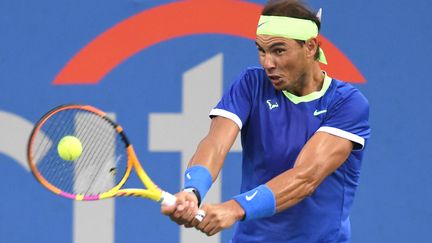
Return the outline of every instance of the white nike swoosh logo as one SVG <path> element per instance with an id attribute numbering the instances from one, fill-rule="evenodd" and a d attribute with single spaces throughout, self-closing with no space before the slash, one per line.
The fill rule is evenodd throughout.
<path id="1" fill-rule="evenodd" d="M 255 197 L 258 192 L 258 190 L 256 190 L 253 194 L 249 196 L 247 194 L 245 198 L 247 201 L 250 201 Z"/>
<path id="2" fill-rule="evenodd" d="M 187 179 L 189 179 L 190 181 L 191 177 L 189 173 L 188 172 L 186 175 Z"/>
<path id="3" fill-rule="evenodd" d="M 318 116 L 319 115 L 327 112 L 327 110 L 320 110 L 322 111 L 315 110 L 313 114 L 314 116 Z"/>

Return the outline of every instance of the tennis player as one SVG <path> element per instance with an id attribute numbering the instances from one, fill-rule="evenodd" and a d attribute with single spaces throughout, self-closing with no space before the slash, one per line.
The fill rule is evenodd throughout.
<path id="1" fill-rule="evenodd" d="M 304 3 L 295 0 L 269 1 L 264 8 L 257 27 L 256 45 L 262 67 L 251 67 L 244 71 L 217 105 L 210 113 L 212 120 L 208 135 L 201 141 L 185 173 L 185 190 L 177 194 L 177 205 L 173 207 L 162 207 L 161 211 L 179 224 L 189 227 L 195 227 L 210 236 L 238 222 L 232 243 L 258 242 L 273 243 L 291 242 L 350 242 L 350 222 L 349 215 L 359 181 L 360 170 L 365 144 L 370 135 L 368 102 L 359 90 L 348 84 L 330 77 L 320 67 L 319 62 L 326 64 L 326 58 L 317 38 L 320 27 L 320 16 L 310 11 Z M 198 206 L 222 168 L 224 160 L 240 130 L 243 150 L 241 194 L 221 204 L 207 204 L 200 206 L 207 214 L 202 222 L 194 219 Z"/>

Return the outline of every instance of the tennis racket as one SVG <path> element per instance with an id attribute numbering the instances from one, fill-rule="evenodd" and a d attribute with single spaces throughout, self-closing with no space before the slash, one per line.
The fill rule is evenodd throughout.
<path id="1" fill-rule="evenodd" d="M 160 189 L 149 177 L 138 160 L 132 145 L 127 138 L 120 125 L 108 118 L 104 112 L 94 107 L 86 105 L 65 105 L 54 108 L 44 115 L 36 124 L 30 136 L 27 149 L 27 156 L 32 173 L 39 182 L 48 189 L 56 194 L 73 200 L 90 201 L 123 196 L 129 196 L 147 198 L 161 203 L 168 206 L 175 205 L 176 197 L 169 193 Z M 58 143 L 66 136 L 74 136 L 81 143 L 82 149 L 80 156 L 73 160 L 66 160 L 61 157 L 58 151 Z M 122 188 L 131 174 L 133 168 L 136 172 L 146 189 L 132 188 Z M 205 214 L 201 209 L 195 217 L 200 221 L 204 218 Z"/>

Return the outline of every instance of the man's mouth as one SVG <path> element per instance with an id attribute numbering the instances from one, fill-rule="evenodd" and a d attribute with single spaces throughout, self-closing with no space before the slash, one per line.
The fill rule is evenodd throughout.
<path id="1" fill-rule="evenodd" d="M 280 76 L 276 75 L 268 75 L 269 78 L 274 85 L 277 85 L 281 83 L 282 81 Z"/>

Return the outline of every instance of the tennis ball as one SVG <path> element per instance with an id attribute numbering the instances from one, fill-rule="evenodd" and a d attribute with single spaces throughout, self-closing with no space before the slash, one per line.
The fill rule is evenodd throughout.
<path id="1" fill-rule="evenodd" d="M 81 155 L 83 149 L 80 141 L 78 138 L 69 135 L 62 138 L 58 144 L 57 148 L 59 156 L 64 160 L 70 161 L 75 160 Z"/>

